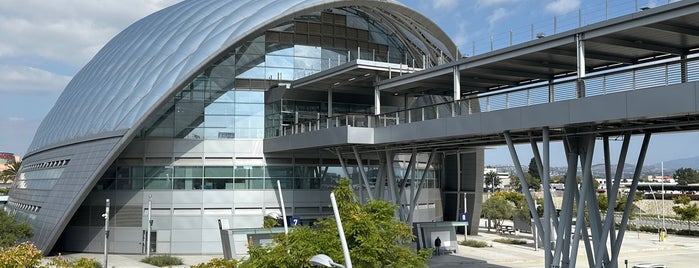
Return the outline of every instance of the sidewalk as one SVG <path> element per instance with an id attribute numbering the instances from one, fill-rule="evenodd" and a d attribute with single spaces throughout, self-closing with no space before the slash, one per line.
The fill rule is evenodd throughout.
<path id="1" fill-rule="evenodd" d="M 484 268 L 527 267 L 544 267 L 544 252 L 543 247 L 535 251 L 533 236 L 528 233 L 520 233 L 513 235 L 501 235 L 492 230 L 488 232 L 483 221 L 480 225 L 479 235 L 466 237 L 467 239 L 479 240 L 488 243 L 490 247 L 476 248 L 459 245 L 456 253 L 431 257 L 427 262 L 430 267 L 441 268 L 463 267 Z M 657 234 L 628 231 L 625 235 L 619 258 L 620 267 L 624 267 L 624 260 L 629 260 L 629 268 L 636 264 L 652 262 L 666 264 L 670 267 L 696 267 L 696 253 L 699 249 L 699 238 L 670 235 L 665 242 L 659 242 Z M 109 254 L 109 267 L 156 267 L 140 262 L 145 256 L 140 255 Z M 184 265 L 172 267 L 186 267 L 207 262 L 213 258 L 222 258 L 222 255 L 176 255 L 184 261 Z M 578 253 L 576 267 L 588 267 L 585 246 L 581 241 Z M 100 254 L 74 253 L 76 254 L 63 254 L 64 257 L 77 259 L 83 257 L 92 258 L 100 262 L 104 261 L 104 255 Z M 526 245 L 509 245 L 492 241 L 498 238 L 514 238 L 528 241 Z M 459 235 L 458 240 L 463 241 L 465 236 Z"/>
<path id="2" fill-rule="evenodd" d="M 480 225 L 479 235 L 466 237 L 467 239 L 487 242 L 492 247 L 476 248 L 459 245 L 457 253 L 447 255 L 435 256 L 427 262 L 430 267 L 446 268 L 467 266 L 472 267 L 494 268 L 499 267 L 544 267 L 544 248 L 534 249 L 533 235 L 529 233 L 519 233 L 515 235 L 499 235 L 494 230 L 488 232 L 483 220 Z M 629 231 L 625 233 L 619 257 L 620 267 L 624 267 L 624 260 L 629 260 L 629 267 L 641 263 L 663 263 L 673 267 L 695 267 L 693 260 L 699 247 L 699 238 L 679 236 L 669 236 L 665 242 L 660 242 L 657 234 Z M 588 267 L 586 252 L 584 244 L 581 240 L 578 252 L 576 267 Z M 509 245 L 492 241 L 498 238 L 514 238 L 528 241 L 526 245 Z M 458 239 L 462 241 L 464 235 L 460 235 Z"/>

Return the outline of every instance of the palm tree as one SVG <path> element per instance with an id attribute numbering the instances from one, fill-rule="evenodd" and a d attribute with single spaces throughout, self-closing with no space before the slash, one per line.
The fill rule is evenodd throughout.
<path id="1" fill-rule="evenodd" d="M 6 181 L 13 180 L 19 171 L 21 166 L 21 161 L 17 162 L 14 162 L 6 166 L 8 167 L 5 171 L 4 169 L 0 175 L 0 176 L 4 184 L 8 182 Z"/>

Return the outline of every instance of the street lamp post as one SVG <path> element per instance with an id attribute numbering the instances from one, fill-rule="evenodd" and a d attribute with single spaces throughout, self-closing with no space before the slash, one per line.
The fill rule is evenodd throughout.
<path id="1" fill-rule="evenodd" d="M 343 228 L 336 200 L 334 193 L 331 193 L 330 196 L 334 214 L 335 217 L 338 230 L 341 241 L 342 248 L 345 260 L 345 267 L 348 268 L 352 268 L 352 265 L 348 248 L 347 242 L 345 237 Z"/>
<path id="2" fill-rule="evenodd" d="M 309 260 L 310 264 L 318 266 L 327 267 L 337 267 L 344 268 L 346 267 L 342 265 L 334 262 L 330 257 L 324 254 L 317 254 L 319 255 L 315 255 Z"/>
<path id="3" fill-rule="evenodd" d="M 666 235 L 665 216 L 665 212 L 666 214 L 665 207 L 665 199 L 664 180 L 665 182 L 664 175 L 664 163 L 665 162 L 661 161 L 661 189 L 662 209 L 662 229 L 665 233 Z M 664 241 L 664 236 L 662 240 Z"/>
<path id="4" fill-rule="evenodd" d="M 152 225 L 153 221 L 151 216 L 152 204 L 152 195 L 149 195 L 148 204 L 148 215 L 147 230 L 146 253 L 147 257 L 150 257 L 151 247 L 151 239 Z"/>
<path id="5" fill-rule="evenodd" d="M 106 204 L 105 213 L 102 215 L 105 219 L 105 227 L 104 246 L 104 267 L 108 267 L 108 249 L 109 229 L 109 221 L 110 199 L 106 199 Z"/>

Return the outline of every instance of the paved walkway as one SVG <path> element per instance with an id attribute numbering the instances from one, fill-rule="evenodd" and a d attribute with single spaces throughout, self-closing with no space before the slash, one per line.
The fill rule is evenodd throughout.
<path id="1" fill-rule="evenodd" d="M 480 234 L 476 236 L 469 236 L 468 239 L 484 241 L 491 247 L 475 248 L 458 245 L 457 253 L 435 256 L 428 261 L 428 266 L 438 268 L 464 267 L 483 268 L 522 267 L 544 267 L 544 249 L 534 250 L 534 241 L 531 234 L 521 233 L 514 235 L 500 235 L 481 227 Z M 633 232 L 626 232 L 619 258 L 619 267 L 625 267 L 624 260 L 628 260 L 628 267 L 641 263 L 662 263 L 674 268 L 679 267 L 696 267 L 696 255 L 699 250 L 699 238 L 676 236 L 670 235 L 665 242 L 659 242 L 657 234 Z M 144 255 L 120 255 L 110 254 L 109 259 L 109 267 L 156 267 L 140 262 Z M 201 263 L 207 262 L 212 258 L 221 258 L 221 255 L 177 255 L 183 260 L 184 265 L 173 267 L 187 267 Z M 512 245 L 493 242 L 493 240 L 502 237 L 522 239 L 528 242 L 524 245 Z M 576 267 L 588 267 L 584 244 L 580 243 Z M 68 254 L 63 256 L 74 258 L 86 257 L 95 259 L 101 262 L 105 257 L 101 254 Z M 463 236 L 459 236 L 459 241 L 463 240 Z"/>
<path id="2" fill-rule="evenodd" d="M 544 249 L 534 250 L 533 235 L 526 233 L 520 233 L 516 235 L 500 235 L 481 227 L 479 235 L 475 236 L 469 236 L 468 239 L 480 240 L 488 243 L 492 247 L 478 248 L 460 246 L 455 254 L 435 256 L 427 262 L 430 267 L 448 268 L 455 267 L 480 267 L 485 268 L 508 267 L 544 267 Z M 658 234 L 632 232 L 626 232 L 619 257 L 619 267 L 625 267 L 624 260 L 628 260 L 628 267 L 642 263 L 661 263 L 673 267 L 696 267 L 696 253 L 699 249 L 699 238 L 669 235 L 665 242 L 659 242 Z M 589 267 L 584 245 L 581 241 L 578 253 L 576 267 Z M 512 245 L 493 242 L 494 239 L 503 237 L 527 240 L 527 245 Z M 463 235 L 458 239 L 463 240 Z"/>

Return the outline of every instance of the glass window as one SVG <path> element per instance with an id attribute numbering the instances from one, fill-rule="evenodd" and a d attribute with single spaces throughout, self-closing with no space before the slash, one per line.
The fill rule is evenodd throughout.
<path id="1" fill-rule="evenodd" d="M 267 67 L 274 67 L 289 68 L 293 68 L 294 66 L 294 57 L 290 56 L 266 55 L 266 59 L 266 63 L 265 61 Z"/>
<path id="2" fill-rule="evenodd" d="M 293 177 L 293 167 L 281 166 L 269 166 L 268 165 L 267 170 L 268 177 L 273 178 L 289 178 Z"/>
<path id="3" fill-rule="evenodd" d="M 173 188 L 176 189 L 191 190 L 195 190 L 202 189 L 202 179 L 200 178 L 192 179 L 194 178 L 190 178 L 186 179 L 175 179 L 174 182 Z"/>
<path id="4" fill-rule="evenodd" d="M 190 177 L 201 178 L 203 174 L 203 167 L 201 166 L 176 166 L 178 167 L 174 167 L 175 171 L 175 177 L 181 178 L 186 177 Z"/>
<path id="5" fill-rule="evenodd" d="M 235 98 L 236 102 L 241 103 L 264 103 L 264 92 L 260 91 L 235 91 Z"/>
<path id="6" fill-rule="evenodd" d="M 233 167 L 229 166 L 209 166 L 205 167 L 204 172 L 206 178 L 212 178 L 221 177 L 228 178 L 233 177 Z"/>
<path id="7" fill-rule="evenodd" d="M 238 115 L 263 115 L 264 113 L 264 104 L 262 103 L 237 103 L 235 107 L 235 114 Z"/>
<path id="8" fill-rule="evenodd" d="M 168 178 L 150 178 L 145 180 L 145 189 L 151 190 L 155 190 L 159 189 L 164 190 L 168 190 L 172 189 L 172 180 Z"/>
<path id="9" fill-rule="evenodd" d="M 204 179 L 204 185 L 203 189 L 232 189 L 236 188 L 234 186 L 233 179 L 229 178 L 227 179 L 210 179 L 206 178 L 208 179 Z"/>
<path id="10" fill-rule="evenodd" d="M 233 127 L 234 125 L 234 117 L 232 116 L 224 116 L 210 115 L 206 115 L 205 120 L 205 126 L 208 128 L 216 127 L 219 128 Z"/>
<path id="11" fill-rule="evenodd" d="M 294 71 L 293 66 L 291 66 L 287 68 L 277 67 L 267 67 L 266 70 L 266 76 L 260 78 L 262 78 L 274 80 L 290 80 L 294 79 Z"/>
<path id="12" fill-rule="evenodd" d="M 170 178 L 172 175 L 172 167 L 166 166 L 144 166 L 144 173 L 145 171 L 144 177 L 148 179 L 149 178 Z"/>
<path id="13" fill-rule="evenodd" d="M 228 103 L 216 102 L 208 105 L 205 109 L 205 114 L 208 115 L 233 115 L 235 110 L 235 106 L 234 103 Z"/>

